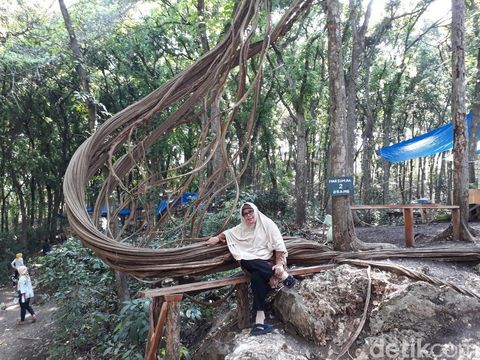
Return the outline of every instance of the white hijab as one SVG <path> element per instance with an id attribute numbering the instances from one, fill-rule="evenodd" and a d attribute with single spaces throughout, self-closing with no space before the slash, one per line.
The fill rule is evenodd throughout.
<path id="1" fill-rule="evenodd" d="M 255 204 L 248 202 L 241 206 L 240 211 L 241 223 L 234 227 L 225 231 L 228 246 L 231 253 L 236 260 L 247 260 L 260 259 L 267 260 L 271 259 L 273 255 L 273 251 L 287 252 L 281 233 L 276 224 L 269 218 L 258 210 Z M 242 214 L 242 210 L 246 204 L 253 209 L 256 221 L 255 224 L 247 224 Z"/>

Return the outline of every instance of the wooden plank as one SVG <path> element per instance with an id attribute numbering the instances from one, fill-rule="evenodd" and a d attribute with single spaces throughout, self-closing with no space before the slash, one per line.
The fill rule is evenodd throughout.
<path id="1" fill-rule="evenodd" d="M 148 313 L 149 321 L 149 327 L 146 344 L 145 353 L 145 359 L 147 359 L 148 352 L 151 346 L 151 342 L 154 336 L 156 326 L 161 310 L 162 305 L 164 301 L 164 297 L 154 297 L 149 307 L 149 315 Z"/>
<path id="2" fill-rule="evenodd" d="M 413 212 L 411 208 L 405 208 L 403 209 L 404 215 L 404 219 L 405 239 L 405 243 L 406 247 L 413 247 L 414 245 L 414 241 L 413 220 Z"/>
<path id="3" fill-rule="evenodd" d="M 351 210 L 364 210 L 387 209 L 403 209 L 404 218 L 405 240 L 406 247 L 414 247 L 413 217 L 413 209 L 450 209 L 452 213 L 453 237 L 455 239 L 460 239 L 460 229 L 459 206 L 455 205 L 431 204 L 389 204 L 387 205 L 351 205 Z"/>
<path id="4" fill-rule="evenodd" d="M 209 289 L 221 287 L 243 283 L 247 283 L 248 279 L 245 275 L 240 275 L 230 278 L 200 282 L 196 283 L 177 285 L 169 287 L 163 288 L 152 289 L 139 291 L 138 295 L 145 297 L 151 297 L 162 296 L 172 294 L 178 294 L 187 293 L 191 291 L 196 291 Z"/>
<path id="5" fill-rule="evenodd" d="M 480 204 L 480 189 L 470 189 L 468 190 L 469 194 L 469 204 Z"/>
<path id="6" fill-rule="evenodd" d="M 248 296 L 248 286 L 244 283 L 242 284 L 237 284 L 236 287 L 237 314 L 238 326 L 240 330 L 247 328 L 250 324 L 250 316 Z"/>
<path id="7" fill-rule="evenodd" d="M 453 236 L 453 240 L 460 240 L 460 209 L 454 209 L 456 210 L 452 210 L 452 218 Z"/>
<path id="8" fill-rule="evenodd" d="M 138 296 L 149 297 L 154 297 L 175 294 L 181 294 L 193 291 L 206 290 L 221 287 L 246 283 L 250 280 L 246 275 L 240 275 L 234 277 L 223 279 L 186 284 L 172 286 L 170 287 L 144 290 L 138 292 Z M 288 272 L 292 275 L 302 275 L 311 274 L 331 269 L 336 266 L 332 264 L 325 264 L 327 265 L 322 265 L 307 267 L 289 269 Z"/>
<path id="9" fill-rule="evenodd" d="M 146 360 L 156 360 L 156 354 L 158 349 L 159 341 L 160 341 L 163 329 L 166 320 L 168 309 L 168 303 L 164 302 L 162 305 L 158 321 L 157 321 L 154 332 L 148 342 L 149 342 L 150 346 L 147 352 Z"/>

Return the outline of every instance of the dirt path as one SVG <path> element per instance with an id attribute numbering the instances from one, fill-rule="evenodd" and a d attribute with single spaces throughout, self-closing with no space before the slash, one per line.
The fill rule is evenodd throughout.
<path id="1" fill-rule="evenodd" d="M 27 312 L 26 324 L 17 326 L 16 322 L 20 317 L 20 306 L 14 303 L 15 294 L 13 286 L 0 288 L 0 359 L 5 360 L 34 360 L 47 359 L 49 345 L 52 341 L 52 337 L 55 330 L 55 324 L 53 320 L 52 314 L 55 310 L 54 304 L 48 303 L 43 304 L 34 299 L 32 306 L 37 316 L 37 321 L 34 323 L 30 323 L 30 316 Z"/>

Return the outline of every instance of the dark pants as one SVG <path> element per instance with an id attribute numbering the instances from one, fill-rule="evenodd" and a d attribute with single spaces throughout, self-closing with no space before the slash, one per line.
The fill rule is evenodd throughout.
<path id="1" fill-rule="evenodd" d="M 252 260 L 240 260 L 241 268 L 247 271 L 251 274 L 251 281 L 250 285 L 252 290 L 253 296 L 253 310 L 256 311 L 265 310 L 266 306 L 265 299 L 266 301 L 267 294 L 271 289 L 269 284 L 269 280 L 274 273 L 274 270 L 272 270 L 273 264 L 265 260 L 256 259 Z"/>
<path id="2" fill-rule="evenodd" d="M 29 303 L 30 299 L 26 299 L 25 302 L 22 303 L 21 294 L 19 297 L 19 301 L 21 312 L 21 321 L 23 321 L 25 320 L 25 316 L 27 311 L 33 316 L 35 314 L 33 309 L 32 308 Z"/>

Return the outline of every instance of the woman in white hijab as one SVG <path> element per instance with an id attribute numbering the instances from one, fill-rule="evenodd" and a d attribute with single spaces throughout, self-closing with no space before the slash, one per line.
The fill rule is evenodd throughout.
<path id="1" fill-rule="evenodd" d="M 284 285 L 290 288 L 294 285 L 295 279 L 285 271 L 287 252 L 281 233 L 275 223 L 265 215 L 252 203 L 247 202 L 241 206 L 241 223 L 236 226 L 210 238 L 206 243 L 210 246 L 226 241 L 230 252 L 235 259 L 240 262 L 241 268 L 251 274 L 251 287 L 253 295 L 253 308 L 256 313 L 255 324 L 251 331 L 251 335 L 259 335 L 268 333 L 272 331 L 272 325 L 265 324 L 265 312 L 267 292 L 272 289 L 271 285 L 282 281 Z"/>
<path id="2" fill-rule="evenodd" d="M 20 315 L 21 315 L 20 321 L 19 319 L 16 324 L 20 325 L 25 323 L 25 317 L 27 310 L 30 314 L 32 323 L 36 321 L 36 317 L 34 311 L 30 305 L 30 300 L 34 295 L 33 289 L 30 277 L 29 278 L 28 270 L 26 266 L 20 266 L 16 269 L 19 273 L 19 278 L 17 286 L 17 290 L 19 295 L 19 302 L 21 311 Z"/>

